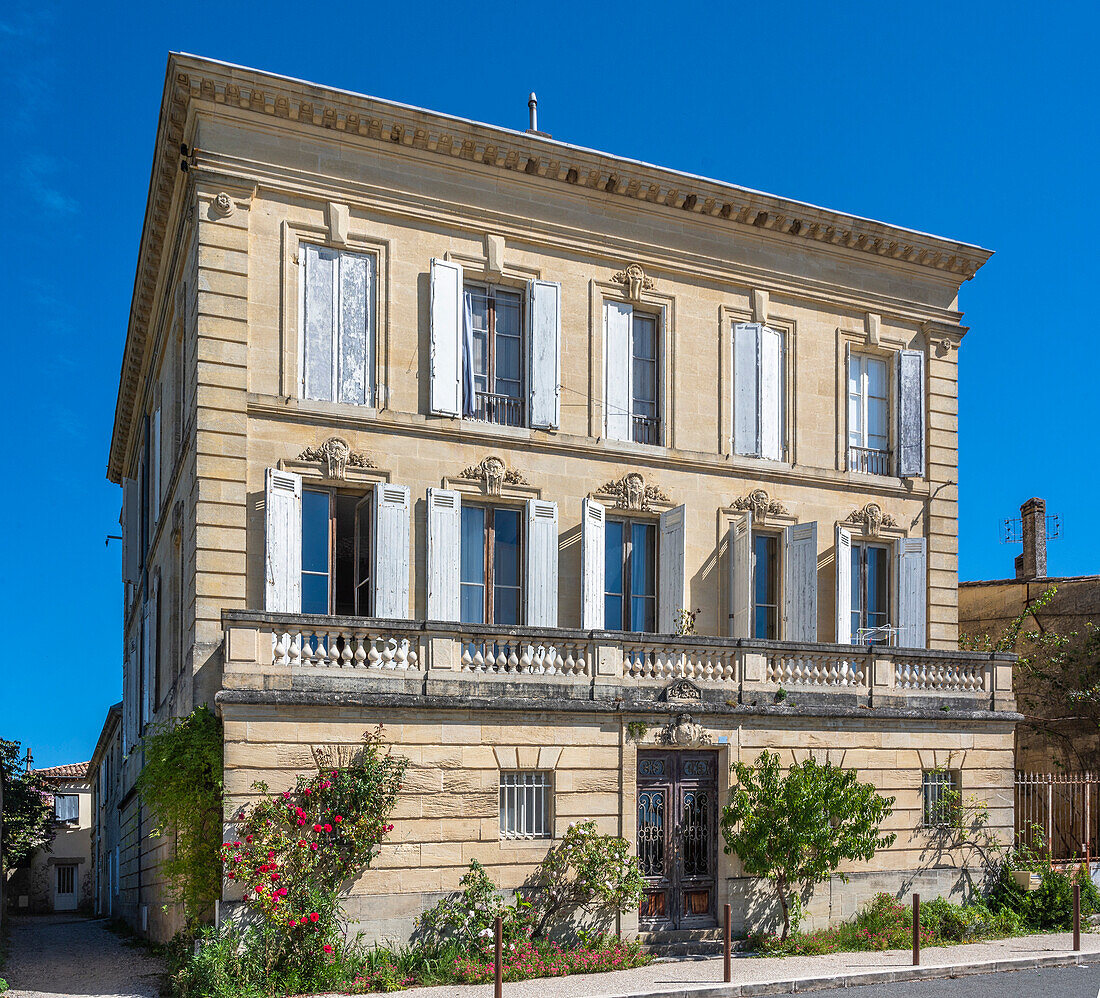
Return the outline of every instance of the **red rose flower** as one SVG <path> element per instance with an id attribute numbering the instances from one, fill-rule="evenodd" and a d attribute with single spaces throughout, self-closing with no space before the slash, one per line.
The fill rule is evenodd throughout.
<path id="1" fill-rule="evenodd" d="M 333 829 L 332 825 L 326 823 L 324 826 L 324 831 L 327 833 L 331 833 Z"/>
<path id="2" fill-rule="evenodd" d="M 230 871 L 227 875 L 228 879 L 235 879 L 235 873 L 231 872 Z"/>
<path id="3" fill-rule="evenodd" d="M 337 823 L 341 823 L 343 819 L 340 815 L 336 815 L 334 818 L 334 822 Z"/>
<path id="4" fill-rule="evenodd" d="M 297 923 L 295 919 L 292 918 L 288 920 L 288 926 L 290 927 L 294 927 Z"/>
<path id="5" fill-rule="evenodd" d="M 313 830 L 318 833 L 322 831 L 322 827 L 320 824 L 316 824 L 313 826 Z"/>
<path id="6" fill-rule="evenodd" d="M 312 851 L 317 851 L 318 847 L 318 845 L 315 841 L 314 843 L 312 843 L 310 847 Z"/>
<path id="7" fill-rule="evenodd" d="M 327 954 L 331 954 L 333 951 L 333 947 L 326 943 L 323 947 L 323 951 Z"/>
<path id="8" fill-rule="evenodd" d="M 320 915 L 316 912 L 312 912 L 309 916 L 310 921 L 314 923 L 318 922 Z"/>

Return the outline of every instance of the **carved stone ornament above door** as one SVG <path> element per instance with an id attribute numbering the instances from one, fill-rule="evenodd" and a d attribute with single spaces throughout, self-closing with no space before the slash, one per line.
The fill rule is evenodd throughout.
<path id="1" fill-rule="evenodd" d="M 682 678 L 668 684 L 661 693 L 661 698 L 666 702 L 676 702 L 680 701 L 697 702 L 702 702 L 702 694 L 700 688 L 689 680 Z"/>
<path id="2" fill-rule="evenodd" d="M 596 491 L 595 495 L 613 500 L 611 504 L 617 508 L 634 511 L 650 511 L 654 505 L 666 507 L 671 505 L 671 501 L 659 486 L 645 483 L 643 476 L 637 472 L 630 472 L 619 479 L 607 482 Z"/>
<path id="3" fill-rule="evenodd" d="M 684 747 L 710 744 L 710 737 L 700 724 L 694 721 L 691 715 L 686 713 L 678 715 L 667 723 L 657 734 L 655 739 L 658 744 L 671 745 Z"/>
<path id="4" fill-rule="evenodd" d="M 781 503 L 770 498 L 768 492 L 763 489 L 755 489 L 747 495 L 733 500 L 732 508 L 736 510 L 751 511 L 754 521 L 762 522 L 770 516 L 785 517 L 789 515 L 786 507 Z"/>
<path id="5" fill-rule="evenodd" d="M 526 478 L 517 469 L 509 469 L 503 459 L 493 454 L 483 459 L 479 464 L 466 467 L 457 478 L 473 481 L 480 481 L 486 494 L 492 496 L 501 496 L 503 485 L 528 485 Z"/>
<path id="6" fill-rule="evenodd" d="M 332 436 L 318 446 L 307 448 L 299 454 L 297 460 L 301 461 L 322 463 L 326 479 L 339 480 L 346 480 L 348 467 L 373 468 L 377 466 L 367 454 L 352 451 L 348 442 L 341 438 Z"/>

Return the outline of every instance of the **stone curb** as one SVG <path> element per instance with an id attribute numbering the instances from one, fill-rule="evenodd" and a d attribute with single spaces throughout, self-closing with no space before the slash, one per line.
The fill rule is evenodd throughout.
<path id="1" fill-rule="evenodd" d="M 812 976 L 766 982 L 690 985 L 658 990 L 625 992 L 608 998 L 744 998 L 748 996 L 785 994 L 901 982 L 930 980 L 1061 966 L 1080 965 L 1087 962 L 1100 962 L 1100 953 L 1068 953 L 1055 955 L 1005 959 L 975 963 L 936 966 L 900 967 L 877 971 L 865 971 L 829 976 Z"/>

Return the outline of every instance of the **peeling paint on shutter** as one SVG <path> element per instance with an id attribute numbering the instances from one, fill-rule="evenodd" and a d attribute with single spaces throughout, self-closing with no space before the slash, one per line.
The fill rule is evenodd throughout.
<path id="1" fill-rule="evenodd" d="M 528 368 L 530 381 L 529 406 L 529 426 L 537 428 L 558 428 L 560 424 L 560 351 L 561 329 L 561 284 L 556 282 L 532 280 L 528 284 L 529 357 Z"/>
<path id="2" fill-rule="evenodd" d="M 759 349 L 761 326 L 755 323 L 739 323 L 734 325 L 733 350 L 732 406 L 734 423 L 733 434 L 734 452 L 739 455 L 760 456 L 758 411 L 759 393 Z"/>
<path id="3" fill-rule="evenodd" d="M 384 483 L 376 483 L 373 492 L 373 616 L 394 619 L 409 619 L 409 599 L 410 493 L 407 487 Z"/>
<path id="4" fill-rule="evenodd" d="M 898 643 L 900 647 L 921 648 L 926 647 L 926 602 L 927 594 L 926 541 L 924 537 L 899 539 L 896 543 L 897 604 L 898 608 Z"/>
<path id="5" fill-rule="evenodd" d="M 153 414 L 151 436 L 151 471 L 150 480 L 152 523 L 159 523 L 161 508 L 162 474 L 161 439 L 161 409 L 158 405 Z"/>
<path id="6" fill-rule="evenodd" d="M 361 254 L 341 253 L 339 257 L 339 293 L 337 351 L 338 361 L 336 395 L 335 400 L 342 403 L 361 405 L 371 405 L 371 369 L 372 347 L 373 257 Z"/>
<path id="7" fill-rule="evenodd" d="M 530 498 L 526 503 L 527 521 L 527 562 L 526 597 L 527 607 L 526 622 L 528 626 L 556 627 L 558 616 L 558 509 L 556 503 Z"/>
<path id="8" fill-rule="evenodd" d="M 835 616 L 836 644 L 850 644 L 852 640 L 852 626 L 851 619 L 852 609 L 851 600 L 852 592 L 851 567 L 852 535 L 850 531 L 838 524 L 836 528 L 835 559 L 835 579 L 836 583 Z"/>
<path id="9" fill-rule="evenodd" d="M 784 533 L 785 586 L 784 591 L 785 622 L 783 640 L 797 642 L 816 642 L 818 613 L 817 600 L 817 522 L 786 526 Z"/>
<path id="10" fill-rule="evenodd" d="M 603 629 L 605 625 L 605 577 L 606 561 L 605 538 L 606 511 L 603 505 L 591 499 L 583 499 L 582 504 L 582 545 L 581 626 L 585 629 Z"/>
<path id="11" fill-rule="evenodd" d="M 604 414 L 605 435 L 607 439 L 628 441 L 632 439 L 631 413 L 632 407 L 632 379 L 633 367 L 632 328 L 633 310 L 631 305 L 617 302 L 605 302 L 604 309 Z"/>
<path id="12" fill-rule="evenodd" d="M 459 416 L 462 396 L 462 377 L 463 269 L 460 264 L 432 258 L 430 276 L 430 411 L 437 415 Z"/>
<path id="13" fill-rule="evenodd" d="M 303 270 L 302 323 L 302 398 L 332 402 L 333 394 L 334 342 L 336 338 L 335 288 L 337 279 L 339 253 L 335 251 L 314 245 L 303 244 L 300 249 Z"/>
<path id="14" fill-rule="evenodd" d="M 302 478 L 296 474 L 269 468 L 265 472 L 265 600 L 264 607 L 266 611 L 301 613 Z"/>
<path id="15" fill-rule="evenodd" d="M 686 609 L 685 598 L 686 506 L 680 505 L 661 514 L 659 522 L 658 587 L 658 632 L 668 634 L 675 632 L 678 622 L 679 610 Z"/>
<path id="16" fill-rule="evenodd" d="M 457 491 L 429 488 L 427 494 L 427 538 L 428 542 L 427 561 L 427 619 L 441 621 L 458 621 L 460 617 L 461 511 L 461 496 Z"/>
<path id="17" fill-rule="evenodd" d="M 753 548 L 752 543 L 752 512 L 746 512 L 733 519 L 728 530 L 728 547 L 730 580 L 729 635 L 736 638 L 746 638 L 751 637 Z"/>
<path id="18" fill-rule="evenodd" d="M 924 352 L 903 349 L 898 355 L 897 369 L 898 373 L 897 389 L 898 407 L 898 473 L 900 477 L 920 477 L 924 475 L 925 455 Z"/>
<path id="19" fill-rule="evenodd" d="M 777 461 L 783 460 L 783 431 L 782 422 L 783 402 L 782 395 L 783 375 L 782 371 L 783 349 L 783 334 L 763 326 L 760 330 L 759 370 L 759 409 L 760 457 Z"/>

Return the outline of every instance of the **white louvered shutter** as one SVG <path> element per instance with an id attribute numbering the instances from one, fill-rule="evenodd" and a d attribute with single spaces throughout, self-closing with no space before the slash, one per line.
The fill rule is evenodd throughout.
<path id="1" fill-rule="evenodd" d="M 459 416 L 461 411 L 462 382 L 463 272 L 460 264 L 432 258 L 430 276 L 430 412 L 438 415 Z"/>
<path id="2" fill-rule="evenodd" d="M 633 365 L 632 326 L 633 310 L 631 305 L 615 302 L 606 302 L 604 308 L 604 413 L 605 435 L 610 440 L 632 440 L 631 422 Z"/>
<path id="3" fill-rule="evenodd" d="M 161 441 L 161 409 L 158 405 L 153 414 L 151 433 L 151 456 L 150 488 L 151 524 L 159 523 L 161 508 L 162 474 Z"/>
<path id="4" fill-rule="evenodd" d="M 730 524 L 728 537 L 730 584 L 729 635 L 736 638 L 746 638 L 751 637 L 753 556 L 752 531 L 752 512 L 745 512 L 734 519 Z"/>
<path id="5" fill-rule="evenodd" d="M 561 321 L 561 285 L 557 282 L 532 280 L 528 283 L 529 349 L 529 361 L 528 365 L 530 380 L 529 407 L 529 425 L 534 428 L 553 429 L 560 427 L 560 365 Z"/>
<path id="6" fill-rule="evenodd" d="M 370 405 L 373 397 L 372 372 L 373 344 L 372 311 L 374 276 L 374 258 L 370 255 L 341 252 L 339 256 L 336 314 L 337 325 L 336 348 L 335 393 L 334 400 L 342 403 L 358 405 Z"/>
<path id="7" fill-rule="evenodd" d="M 658 587 L 658 632 L 668 634 L 676 631 L 680 609 L 685 609 L 686 506 L 680 505 L 661 514 L 659 522 Z"/>
<path id="8" fill-rule="evenodd" d="M 852 605 L 852 582 L 851 569 L 852 535 L 848 529 L 838 524 L 836 528 L 835 559 L 835 577 L 836 583 L 835 612 L 836 644 L 851 644 L 853 635 L 851 623 Z"/>
<path id="9" fill-rule="evenodd" d="M 784 600 L 785 622 L 783 640 L 796 642 L 817 642 L 818 605 L 817 596 L 817 522 L 787 526 L 784 531 L 784 550 L 785 572 Z"/>
<path id="10" fill-rule="evenodd" d="M 759 457 L 759 427 L 758 414 L 759 392 L 759 350 L 761 326 L 755 323 L 739 323 L 734 325 L 733 348 L 733 376 L 732 383 L 733 405 L 733 436 L 734 452 L 739 455 Z"/>
<path id="11" fill-rule="evenodd" d="M 605 542 L 606 512 L 604 505 L 590 499 L 583 499 L 582 504 L 582 587 L 581 626 L 585 629 L 603 629 L 605 625 L 605 586 L 606 556 Z"/>
<path id="12" fill-rule="evenodd" d="M 265 611 L 301 613 L 302 480 L 300 475 L 268 467 L 265 474 Z"/>
<path id="13" fill-rule="evenodd" d="M 927 581 L 926 558 L 926 539 L 920 538 L 900 538 L 896 543 L 896 561 L 898 624 L 898 644 L 902 647 L 923 649 L 926 645 L 926 603 Z"/>
<path id="14" fill-rule="evenodd" d="M 777 461 L 783 460 L 783 334 L 764 326 L 760 331 L 759 368 L 759 457 Z"/>
<path id="15" fill-rule="evenodd" d="M 140 518 L 140 487 L 138 479 L 123 479 L 123 580 L 136 585 L 139 576 Z"/>
<path id="16" fill-rule="evenodd" d="M 925 401 L 924 352 L 903 349 L 897 356 L 898 440 L 898 473 L 900 477 L 922 477 L 925 472 Z"/>
<path id="17" fill-rule="evenodd" d="M 407 487 L 384 483 L 375 483 L 372 508 L 374 560 L 373 565 L 373 616 L 394 619 L 408 619 L 410 615 L 409 604 L 410 570 L 409 556 L 410 534 L 410 493 Z"/>
<path id="18" fill-rule="evenodd" d="M 302 357 L 301 392 L 303 398 L 327 401 L 333 401 L 334 344 L 336 339 L 337 318 L 334 291 L 338 272 L 338 253 L 334 250 L 310 244 L 302 244 L 300 248 L 302 273 L 301 314 Z"/>
<path id="19" fill-rule="evenodd" d="M 528 626 L 556 627 L 558 616 L 558 509 L 556 503 L 530 498 L 526 503 L 527 521 L 527 565 L 526 622 Z"/>
<path id="20" fill-rule="evenodd" d="M 154 636 L 153 620 L 154 621 L 151 593 L 149 598 L 145 599 L 142 605 L 141 628 L 141 664 L 139 732 L 152 717 L 152 684 L 151 680 Z"/>
<path id="21" fill-rule="evenodd" d="M 427 493 L 427 619 L 441 621 L 459 621 L 461 613 L 460 591 L 461 541 L 461 497 L 458 492 L 430 487 Z"/>

